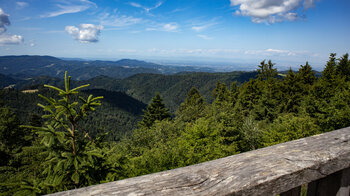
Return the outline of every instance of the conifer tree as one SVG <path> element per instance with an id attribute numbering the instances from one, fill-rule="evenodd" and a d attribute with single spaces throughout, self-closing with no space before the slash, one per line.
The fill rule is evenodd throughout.
<path id="1" fill-rule="evenodd" d="M 327 81 L 334 81 L 334 80 L 336 76 L 336 53 L 331 53 L 328 61 L 327 62 L 326 66 L 323 71 L 322 74 L 322 78 Z"/>
<path id="2" fill-rule="evenodd" d="M 302 64 L 298 72 L 297 76 L 298 76 L 300 81 L 304 84 L 311 85 L 315 82 L 316 78 L 315 74 L 312 70 L 312 68 L 309 64 L 307 61 L 304 67 Z"/>
<path id="3" fill-rule="evenodd" d="M 215 99 L 214 103 L 217 104 L 222 104 L 220 103 L 225 102 L 229 101 L 229 96 L 230 98 L 229 92 L 227 88 L 227 85 L 224 83 L 222 83 L 218 81 L 216 84 L 216 88 L 212 91 L 214 92 L 212 93 L 215 98 Z"/>
<path id="4" fill-rule="evenodd" d="M 299 79 L 295 73 L 290 69 L 287 74 L 284 80 L 283 81 L 281 91 L 282 91 L 283 99 L 281 103 L 281 111 L 291 113 L 291 112 L 298 113 L 298 109 L 300 106 L 303 95 L 302 94 L 302 85 Z"/>
<path id="5" fill-rule="evenodd" d="M 144 114 L 142 119 L 140 123 L 138 124 L 142 127 L 147 127 L 147 128 L 151 127 L 156 120 L 160 121 L 165 119 L 169 119 L 171 116 L 171 115 L 168 108 L 166 108 L 161 97 L 160 96 L 158 92 L 152 99 L 150 104 L 148 105 L 146 110 L 144 110 Z"/>
<path id="6" fill-rule="evenodd" d="M 341 76 L 344 77 L 345 77 L 346 80 L 349 80 L 350 78 L 350 71 L 349 54 L 347 53 L 345 54 L 340 58 L 337 66 L 336 67 L 336 73 Z"/>
<path id="7" fill-rule="evenodd" d="M 16 114 L 7 107 L 3 107 L 5 108 L 0 108 L 0 153 L 1 157 L 0 166 L 2 166 L 7 165 L 13 155 L 18 152 L 20 148 L 24 145 L 25 141 L 24 138 L 25 134 L 24 129 L 19 127 L 20 123 L 20 122 Z"/>
<path id="8" fill-rule="evenodd" d="M 238 98 L 239 92 L 239 88 L 237 84 L 237 81 L 236 81 L 231 84 L 230 93 L 230 101 L 233 105 L 233 107 L 236 103 Z"/>
<path id="9" fill-rule="evenodd" d="M 48 102 L 48 105 L 38 104 L 47 113 L 41 117 L 46 119 L 43 127 L 27 126 L 24 127 L 30 128 L 38 134 L 42 144 L 46 147 L 45 154 L 47 155 L 46 160 L 42 163 L 43 169 L 43 173 L 46 177 L 45 181 L 38 184 L 34 183 L 25 184 L 21 185 L 23 189 L 33 186 L 32 190 L 37 190 L 40 194 L 60 191 L 95 184 L 105 179 L 106 169 L 103 165 L 103 150 L 97 146 L 98 140 L 94 140 L 79 127 L 79 122 L 91 112 L 95 110 L 95 107 L 101 105 L 100 100 L 104 97 L 94 97 L 91 94 L 87 99 L 79 97 L 80 102 L 74 101 L 74 97 L 78 94 L 78 90 L 90 85 L 84 85 L 71 89 L 70 85 L 71 77 L 67 77 L 67 71 L 64 79 L 66 88 L 62 89 L 49 85 L 43 85 L 58 92 L 59 100 L 49 98 L 39 94 L 39 96 Z"/>
<path id="10" fill-rule="evenodd" d="M 203 116 L 204 108 L 205 110 L 205 102 L 202 96 L 199 92 L 194 86 L 188 93 L 186 98 L 184 102 L 180 105 L 176 115 L 177 115 L 178 118 L 185 122 L 190 122 L 195 120 Z"/>
<path id="11" fill-rule="evenodd" d="M 241 112 L 243 117 L 248 116 L 258 102 L 261 97 L 263 89 L 261 85 L 258 80 L 252 79 L 250 81 L 243 84 L 240 90 L 237 101 L 237 106 L 236 108 L 237 112 Z"/>
<path id="12" fill-rule="evenodd" d="M 273 68 L 274 64 L 270 59 L 266 65 L 265 61 L 266 60 L 262 61 L 258 67 L 261 68 L 257 70 L 258 72 L 258 79 L 263 80 L 267 80 L 273 78 L 277 75 L 277 69 L 275 69 Z"/>

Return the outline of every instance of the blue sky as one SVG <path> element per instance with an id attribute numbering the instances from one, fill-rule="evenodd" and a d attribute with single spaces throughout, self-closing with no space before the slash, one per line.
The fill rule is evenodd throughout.
<path id="1" fill-rule="evenodd" d="M 70 57 L 96 59 L 110 59 L 131 58 L 151 60 L 191 60 L 195 61 L 228 62 L 246 64 L 251 63 L 256 64 L 265 59 L 271 59 L 278 64 L 296 67 L 308 60 L 315 68 L 323 67 L 331 51 L 341 55 L 350 51 L 350 0 L 190 0 L 107 0 L 0 0 L 0 55 L 51 55 L 59 57 Z"/>

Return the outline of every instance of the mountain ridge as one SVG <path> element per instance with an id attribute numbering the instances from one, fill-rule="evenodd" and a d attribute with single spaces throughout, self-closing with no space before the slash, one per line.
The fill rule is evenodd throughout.
<path id="1" fill-rule="evenodd" d="M 186 71 L 195 72 L 197 71 L 214 72 L 214 70 L 207 68 L 200 68 L 188 66 L 169 66 L 133 59 L 123 59 L 116 61 L 106 61 L 96 60 L 92 61 L 84 60 L 65 60 L 51 56 L 27 55 L 15 56 L 0 56 L 0 73 L 11 76 L 16 79 L 23 79 L 36 76 L 47 76 L 60 78 L 64 77 L 64 72 L 68 71 L 71 76 L 77 80 L 86 80 L 100 75 L 104 75 L 118 79 L 122 79 L 140 73 L 174 74 L 180 72 Z"/>

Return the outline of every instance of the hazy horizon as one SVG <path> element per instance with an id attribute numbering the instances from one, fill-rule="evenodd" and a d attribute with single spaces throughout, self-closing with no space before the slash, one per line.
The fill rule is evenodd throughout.
<path id="1" fill-rule="evenodd" d="M 272 0 L 260 1 L 252 0 L 188 1 L 182 0 L 178 1 L 164 0 L 155 1 L 141 0 L 122 1 L 118 0 L 111 1 L 93 0 L 50 0 L 46 1 L 32 0 L 5 1 L 0 0 L 0 55 L 48 55 L 56 57 L 113 60 L 126 58 L 162 62 L 193 62 L 226 64 L 255 65 L 265 59 L 271 59 L 277 66 L 297 68 L 308 60 L 315 70 L 322 70 L 330 54 L 334 52 L 340 56 L 350 51 L 350 27 L 348 23 L 350 2 L 346 0 L 333 1 L 329 0 L 282 0 L 277 2 Z"/>

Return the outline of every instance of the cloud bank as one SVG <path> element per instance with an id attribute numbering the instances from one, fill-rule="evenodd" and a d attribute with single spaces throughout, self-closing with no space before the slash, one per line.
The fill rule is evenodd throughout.
<path id="1" fill-rule="evenodd" d="M 10 35 L 5 33 L 7 29 L 6 26 L 8 26 L 11 24 L 9 19 L 9 15 L 7 15 L 0 7 L 0 45 L 4 45 L 19 44 L 23 42 L 23 37 L 19 35 Z"/>
<path id="2" fill-rule="evenodd" d="M 314 0 L 230 0 L 232 6 L 237 8 L 235 15 L 250 16 L 253 23 L 268 23 L 270 24 L 278 22 L 289 21 L 294 21 L 301 17 L 298 13 L 298 10 L 302 10 L 304 11 L 308 9 L 314 5 Z"/>
<path id="3" fill-rule="evenodd" d="M 98 42 L 98 37 L 100 34 L 100 32 L 103 28 L 103 26 L 101 25 L 87 24 L 80 24 L 79 27 L 71 26 L 66 26 L 65 28 L 66 32 L 72 36 L 75 40 L 77 40 L 82 43 L 89 43 Z"/>

